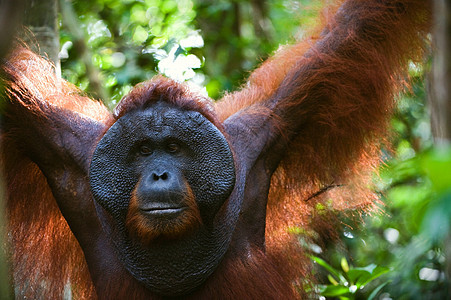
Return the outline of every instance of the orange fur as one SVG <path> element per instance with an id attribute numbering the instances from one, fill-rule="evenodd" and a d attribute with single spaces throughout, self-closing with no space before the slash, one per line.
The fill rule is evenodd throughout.
<path id="1" fill-rule="evenodd" d="M 51 299 L 58 299 L 63 293 L 66 284 L 70 284 L 73 289 L 74 296 L 80 299 L 90 299 L 96 296 L 82 251 L 56 204 L 45 178 L 35 164 L 19 156 L 17 148 L 9 144 L 6 139 L 2 139 L 2 149 L 9 154 L 3 156 L 1 161 L 4 173 L 9 175 L 5 178 L 8 194 L 7 217 L 9 221 L 9 242 L 12 252 L 13 281 L 16 291 L 16 296 L 31 299 L 39 299 L 45 296 Z M 20 188 L 20 193 L 16 191 Z"/>
<path id="2" fill-rule="evenodd" d="M 166 220 L 162 223 L 155 220 L 150 220 L 139 211 L 137 196 L 135 190 L 132 194 L 128 210 L 126 224 L 130 234 L 143 244 L 148 245 L 157 238 L 170 239 L 178 238 L 184 236 L 187 232 L 191 232 L 200 225 L 202 222 L 199 209 L 196 202 L 194 194 L 188 184 L 186 184 L 186 194 L 183 202 L 187 205 L 187 209 L 178 217 L 174 220 L 168 221 Z"/>
<path id="3" fill-rule="evenodd" d="M 8 62 L 4 67 L 9 73 L 14 74 L 18 73 L 15 82 L 11 82 L 7 88 L 10 93 L 14 90 L 21 90 L 24 94 L 18 95 L 33 101 L 27 94 L 29 91 L 22 88 L 23 87 L 29 88 L 34 97 L 58 107 L 67 109 L 78 113 L 83 116 L 91 118 L 100 122 L 107 122 L 111 116 L 106 107 L 99 102 L 82 95 L 80 90 L 70 83 L 55 76 L 54 66 L 45 59 L 36 55 L 26 48 L 21 47 L 17 47 L 8 58 Z M 34 110 L 38 110 L 40 105 L 36 103 L 24 104 Z M 21 97 L 16 98 L 21 100 Z"/>
<path id="4" fill-rule="evenodd" d="M 180 299 L 195 300 L 224 299 L 284 299 L 288 300 L 305 298 L 306 294 L 303 290 L 295 291 L 286 273 L 280 273 L 280 267 L 281 257 L 274 257 L 253 248 L 252 252 L 246 257 L 235 257 L 231 255 L 226 256 L 216 272 L 196 291 Z M 109 291 L 105 294 L 115 296 L 115 299 L 143 299 L 154 300 L 163 298 L 156 296 L 150 296 L 143 286 L 133 281 L 129 280 L 129 274 L 127 274 L 108 284 Z M 118 290 L 118 286 L 122 287 Z"/>
<path id="5" fill-rule="evenodd" d="M 304 291 L 299 293 L 292 288 L 292 284 L 280 271 L 277 258 L 270 256 L 254 248 L 250 254 L 246 257 L 242 258 L 236 257 L 225 257 L 223 262 L 218 269 L 199 291 L 188 296 L 187 299 L 200 299 L 204 300 L 211 299 L 282 299 L 290 300 L 305 296 Z"/>
<path id="6" fill-rule="evenodd" d="M 9 232 L 9 246 L 12 250 L 12 256 L 13 280 L 18 297 L 33 299 L 47 298 L 56 299 L 60 298 L 67 284 L 72 287 L 72 292 L 77 299 L 90 299 L 95 298 L 95 293 L 85 260 L 81 249 L 60 211 L 44 176 L 37 166 L 26 157 L 26 153 L 7 135 L 2 132 L 1 139 L 2 151 L 1 164 L 5 177 L 7 189 L 7 203 L 6 208 Z M 86 97 L 82 97 L 74 86 L 64 81 L 58 81 L 54 75 L 53 67 L 44 59 L 37 56 L 27 49 L 18 48 L 9 59 L 9 63 L 6 67 L 14 66 L 14 73 L 21 72 L 21 78 L 13 84 L 17 87 L 21 84 L 32 87 L 36 93 L 54 105 L 66 108 L 87 116 L 101 120 L 106 120 L 110 114 L 105 110 L 101 110 L 102 106 Z M 28 105 L 31 110 L 38 110 L 40 106 Z"/>
<path id="7" fill-rule="evenodd" d="M 48 105 L 66 109 L 108 125 L 127 112 L 144 107 L 157 100 L 160 95 L 173 95 L 169 102 L 185 109 L 199 111 L 222 130 L 221 122 L 242 109 L 251 115 L 266 117 L 275 124 L 277 135 L 282 137 L 289 146 L 272 179 L 268 199 L 266 238 L 266 253 L 251 248 L 248 257 L 237 258 L 227 254 L 219 268 L 192 298 L 237 298 L 252 292 L 262 298 L 272 297 L 294 298 L 292 284 L 301 276 L 309 276 L 309 265 L 287 228 L 300 227 L 307 233 L 306 237 L 315 236 L 314 230 L 327 237 L 334 237 L 334 222 L 316 208 L 320 205 L 335 211 L 357 208 L 370 208 L 376 199 L 370 188 L 371 173 L 378 164 L 379 147 L 387 130 L 387 120 L 394 105 L 393 96 L 401 86 L 409 59 L 421 56 L 429 24 L 430 2 L 423 0 L 376 1 L 350 0 L 342 8 L 346 13 L 326 18 L 326 27 L 316 38 L 282 49 L 252 74 L 247 85 L 240 91 L 226 96 L 214 106 L 217 117 L 207 99 L 189 93 L 184 87 L 159 77 L 136 87 L 117 108 L 113 117 L 101 104 L 80 95 L 78 90 L 66 82 L 56 78 L 49 63 L 24 49 L 17 49 L 3 68 L 15 76 L 8 84 L 7 92 L 36 115 L 43 115 L 42 106 Z M 63 218 L 45 178 L 39 168 L 26 157 L 26 150 L 17 145 L 8 135 L 2 133 L 2 167 L 5 172 L 8 192 L 7 213 L 8 213 L 15 285 L 22 297 L 60 299 L 66 284 L 70 283 L 78 298 L 94 298 L 95 294 L 81 249 Z M 138 298 L 150 298 L 145 288 L 131 278 L 129 274 L 118 273 L 115 281 L 109 282 L 109 295 L 121 297 L 130 287 Z M 151 241 L 155 236 L 146 223 L 135 211 L 136 199 L 132 196 L 127 226 L 141 240 Z M 194 207 L 188 220 L 182 219 L 170 229 L 169 237 L 181 234 L 198 222 Z M 340 186 L 307 201 L 317 190 L 332 184 Z M 187 195 L 187 201 L 194 201 L 193 197 Z M 250 283 L 246 289 L 242 282 Z"/>
<path id="8" fill-rule="evenodd" d="M 114 110 L 114 115 L 116 119 L 118 119 L 125 114 L 137 109 L 143 109 L 159 100 L 163 97 L 164 101 L 183 109 L 200 112 L 203 115 L 212 123 L 222 131 L 222 124 L 218 119 L 213 109 L 211 100 L 189 90 L 187 85 L 181 84 L 162 76 L 154 76 L 151 80 L 141 83 L 134 87 L 130 93 L 125 96 Z"/>
<path id="9" fill-rule="evenodd" d="M 430 1 L 421 0 L 389 1 L 350 0 L 343 5 L 340 1 L 333 9 L 342 11 L 338 16 L 329 11 L 325 17 L 326 25 L 321 24 L 317 36 L 280 50 L 252 73 L 248 81 L 241 91 L 227 95 L 215 105 L 219 118 L 223 120 L 243 109 L 257 115 L 266 115 L 273 120 L 282 136 L 291 135 L 286 154 L 272 178 L 268 201 L 266 236 L 268 253 L 283 254 L 284 260 L 293 262 L 292 269 L 306 274 L 309 266 L 297 264 L 294 258 L 300 249 L 289 246 L 294 239 L 287 228 L 300 228 L 305 232 L 304 237 L 319 236 L 314 231 L 322 232 L 325 238 L 336 236 L 333 221 L 326 219 L 320 222 L 313 216 L 330 211 L 337 210 L 355 212 L 363 208 L 371 210 L 378 197 L 372 193 L 371 174 L 379 164 L 379 150 L 387 131 L 389 117 L 395 103 L 394 98 L 404 82 L 409 60 L 422 60 L 430 24 Z M 308 197 L 324 187 L 334 184 L 341 185 L 307 202 Z M 277 97 L 281 98 L 280 105 L 267 101 Z M 317 211 L 317 203 L 326 208 L 323 212 Z"/>

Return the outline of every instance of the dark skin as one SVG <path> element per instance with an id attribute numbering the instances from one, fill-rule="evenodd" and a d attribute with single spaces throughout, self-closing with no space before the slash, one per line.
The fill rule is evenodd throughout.
<path id="1" fill-rule="evenodd" d="M 230 240 L 231 236 L 218 211 L 231 194 L 235 183 L 235 172 L 232 154 L 227 142 L 221 132 L 199 113 L 184 111 L 160 101 L 143 110 L 134 111 L 123 116 L 110 128 L 98 145 L 90 169 L 91 186 L 95 199 L 102 207 L 96 207 L 105 231 L 110 233 L 127 270 L 152 290 L 164 295 L 185 294 L 204 281 L 211 274 L 225 252 L 224 240 Z M 130 215 L 130 202 L 136 202 L 138 216 Z M 186 270 L 192 270 L 192 275 L 188 275 Z M 201 251 L 201 249 L 212 249 L 212 251 Z M 193 193 L 191 204 L 189 194 Z M 232 200 L 230 206 L 236 205 Z"/>
<path id="2" fill-rule="evenodd" d="M 307 275 L 310 268 L 296 265 L 295 256 L 302 250 L 288 245 L 291 240 L 287 232 L 290 226 L 308 226 L 329 236 L 331 232 L 322 229 L 335 226 L 330 219 L 306 225 L 318 202 L 325 205 L 332 196 L 340 209 L 367 206 L 371 203 L 362 169 L 371 169 L 376 163 L 378 141 L 384 133 L 393 103 L 393 93 L 409 59 L 419 52 L 428 28 L 428 1 L 405 0 L 363 1 L 347 0 L 328 22 L 317 39 L 281 50 L 252 74 L 247 85 L 240 91 L 227 95 L 217 103 L 189 91 L 185 86 L 159 76 L 134 88 L 118 105 L 113 113 L 98 103 L 80 96 L 74 88 L 57 80 L 46 62 L 24 49 L 17 49 L 3 67 L 6 92 L 2 114 L 3 159 L 9 192 L 8 209 L 14 236 L 37 229 L 28 239 L 14 238 L 16 278 L 24 272 L 23 293 L 32 298 L 40 298 L 44 294 L 26 294 L 39 285 L 41 275 L 55 292 L 48 298 L 56 298 L 67 282 L 75 282 L 75 276 L 57 278 L 65 259 L 72 259 L 71 247 L 64 248 L 68 254 L 52 256 L 66 245 L 62 242 L 51 244 L 48 239 L 33 243 L 40 236 L 56 236 L 60 231 L 75 236 L 83 253 L 98 298 L 156 299 L 175 296 L 197 299 L 294 298 L 299 295 L 292 284 L 302 274 Z M 34 216 L 35 210 L 23 208 L 45 201 L 58 204 L 54 214 L 62 214 L 70 228 L 70 232 L 56 221 Z M 323 198 L 311 200 L 308 196 L 322 190 L 327 191 Z M 26 189 L 19 182 L 32 182 L 28 178 L 36 179 L 36 185 Z M 81 265 L 70 261 L 68 272 L 76 271 Z M 331 183 L 340 187 L 340 192 L 328 194 Z M 47 259 L 49 269 L 39 265 L 41 258 Z"/>

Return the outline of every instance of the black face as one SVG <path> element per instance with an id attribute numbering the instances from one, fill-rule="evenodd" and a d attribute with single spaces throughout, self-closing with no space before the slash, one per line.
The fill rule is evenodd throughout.
<path id="1" fill-rule="evenodd" d="M 226 201 L 232 192 L 235 182 L 235 170 L 233 156 L 226 139 L 216 127 L 198 112 L 184 111 L 163 102 L 159 102 L 143 111 L 133 111 L 119 119 L 108 131 L 99 143 L 95 151 L 91 165 L 90 174 L 91 187 L 104 228 L 117 247 L 119 257 L 131 274 L 155 292 L 164 295 L 178 295 L 186 293 L 200 285 L 214 270 L 225 252 L 231 235 L 230 223 L 234 223 L 238 215 L 237 210 L 229 217 L 220 216 L 218 212 L 229 214 L 230 206 Z"/>

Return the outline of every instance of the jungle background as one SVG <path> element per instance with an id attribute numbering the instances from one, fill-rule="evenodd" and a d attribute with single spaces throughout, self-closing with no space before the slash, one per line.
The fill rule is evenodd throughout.
<path id="1" fill-rule="evenodd" d="M 8 6 L 8 1 L 1 1 L 0 24 L 9 19 L 0 36 L 3 42 L 10 37 L 9 28 L 17 27 L 25 41 L 47 55 L 60 66 L 62 77 L 76 85 L 94 98 L 100 99 L 111 108 L 136 84 L 160 73 L 177 80 L 184 81 L 215 99 L 243 84 L 251 71 L 282 45 L 310 35 L 327 1 L 311 0 L 278 0 L 270 1 L 248 0 L 139 0 L 96 0 L 86 1 L 46 0 L 17 2 L 15 7 Z M 446 250 L 451 242 L 450 228 L 451 206 L 451 155 L 445 142 L 450 136 L 447 113 L 450 97 L 438 101 L 434 85 L 446 86 L 450 82 L 438 75 L 446 64 L 436 58 L 449 59 L 445 50 L 435 50 L 435 40 L 431 37 L 431 50 L 424 64 L 410 64 L 409 85 L 398 97 L 398 108 L 392 120 L 391 148 L 383 151 L 383 166 L 374 178 L 382 202 L 378 211 L 362 216 L 363 226 L 349 226 L 348 220 L 343 219 L 341 241 L 326 247 L 309 244 L 320 284 L 311 287 L 319 299 L 449 299 L 450 254 Z M 14 14 L 5 15 L 9 10 L 17 14 L 23 4 L 22 20 L 30 29 L 22 31 Z M 449 29 L 438 28 L 436 32 L 446 40 L 450 39 Z M 447 11 L 451 9 L 445 1 L 435 1 Z M 0 54 L 5 52 L 0 46 Z"/>

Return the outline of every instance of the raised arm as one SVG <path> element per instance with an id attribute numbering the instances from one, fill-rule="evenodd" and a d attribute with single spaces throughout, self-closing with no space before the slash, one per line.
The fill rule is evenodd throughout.
<path id="1" fill-rule="evenodd" d="M 268 253 L 289 248 L 288 244 L 291 240 L 287 228 L 301 227 L 307 230 L 313 229 L 329 237 L 335 233 L 333 222 L 329 219 L 311 224 L 318 202 L 320 206 L 343 210 L 349 208 L 370 207 L 376 198 L 371 189 L 371 173 L 378 164 L 380 143 L 386 132 L 396 93 L 405 81 L 409 59 L 420 59 L 425 47 L 430 18 L 430 1 L 420 0 L 349 0 L 338 4 L 317 37 L 282 49 L 251 74 L 248 82 L 241 91 L 227 95 L 216 104 L 216 110 L 222 120 L 244 168 L 248 170 L 245 199 L 237 231 L 253 237 L 252 243 L 266 246 Z M 300 253 L 281 250 L 280 255 L 294 256 Z"/>
<path id="2" fill-rule="evenodd" d="M 41 297 L 43 292 L 32 287 L 39 285 L 33 282 L 43 276 L 57 299 L 61 293 L 65 283 L 69 280 L 78 286 L 91 285 L 90 280 L 85 268 L 84 258 L 66 222 L 83 242 L 87 243 L 86 235 L 98 235 L 101 229 L 96 216 L 89 187 L 88 172 L 90 160 L 96 144 L 104 130 L 109 114 L 105 107 L 98 103 L 80 95 L 77 89 L 56 76 L 52 66 L 49 62 L 25 49 L 16 49 L 8 60 L 3 63 L 2 83 L 5 90 L 1 105 L 1 143 L 2 149 L 1 168 L 5 175 L 8 195 L 7 200 L 11 246 L 14 250 L 13 262 L 14 280 L 20 295 L 32 298 Z M 62 259 L 54 259 L 56 254 L 60 255 Z"/>
<path id="3" fill-rule="evenodd" d="M 69 83 L 57 77 L 51 64 L 46 60 L 23 48 L 18 48 L 3 66 L 3 81 L 6 91 L 2 106 L 3 126 L 4 130 L 16 130 L 16 139 L 31 146 L 28 153 L 42 164 L 50 160 L 54 162 L 63 160 L 63 156 L 70 157 L 77 164 L 84 169 L 88 168 L 87 154 L 78 149 L 95 147 L 95 139 L 106 129 L 104 124 L 110 118 L 110 114 L 102 104 L 81 95 L 79 91 Z M 33 150 L 36 148 L 45 148 L 46 151 Z"/>
<path id="4" fill-rule="evenodd" d="M 394 93 L 403 81 L 409 59 L 416 59 L 423 48 L 428 27 L 430 1 L 418 0 L 372 0 L 368 1 L 348 0 L 339 6 L 335 15 L 329 18 L 319 37 L 284 49 L 277 53 L 252 74 L 245 88 L 238 92 L 225 96 L 216 107 L 225 123 L 241 136 L 238 144 L 260 145 L 270 156 L 275 150 L 280 153 L 276 160 L 292 156 L 299 162 L 295 167 L 299 171 L 328 182 L 333 181 L 333 177 L 349 168 L 350 163 L 363 155 L 369 144 L 385 132 L 389 112 L 393 106 Z M 253 150 L 260 155 L 261 150 Z"/>
<path id="5" fill-rule="evenodd" d="M 39 292 L 28 294 L 27 289 L 40 289 L 43 281 L 52 292 L 47 298 L 59 298 L 68 282 L 78 290 L 90 290 L 89 274 L 78 272 L 82 257 L 72 251 L 76 245 L 58 207 L 82 246 L 98 296 L 107 299 L 113 298 L 156 299 L 175 296 L 206 299 L 229 298 L 296 298 L 291 284 L 308 273 L 305 259 L 297 260 L 299 242 L 288 245 L 288 225 L 317 231 L 321 223 L 307 221 L 315 212 L 319 197 L 309 197 L 338 184 L 346 197 L 331 196 L 334 204 L 346 208 L 360 205 L 369 199 L 356 192 L 367 190 L 360 166 L 368 171 L 377 159 L 379 140 L 386 130 L 395 92 L 400 86 L 409 59 L 420 56 L 428 28 L 429 2 L 424 0 L 349 0 L 336 7 L 336 14 L 327 21 L 318 38 L 283 49 L 254 72 L 243 90 L 226 96 L 213 110 L 206 98 L 188 91 L 186 86 L 158 77 L 137 86 L 120 102 L 112 118 L 103 106 L 79 95 L 70 85 L 57 79 L 48 63 L 25 50 L 20 50 L 4 66 L 6 94 L 2 104 L 2 149 L 9 193 L 8 210 L 10 216 L 13 240 L 16 280 L 22 284 L 15 288 L 29 298 L 43 298 Z M 332 228 L 333 222 L 327 218 L 322 224 Z M 293 265 L 296 260 L 303 265 L 300 269 Z"/>
<path id="6" fill-rule="evenodd" d="M 57 199 L 60 205 L 66 206 L 71 201 L 77 201 L 72 195 L 77 189 L 68 174 L 75 174 L 78 178 L 87 176 L 91 155 L 94 150 L 96 143 L 106 129 L 105 124 L 109 117 L 108 111 L 99 103 L 80 95 L 78 91 L 68 83 L 54 75 L 54 70 L 49 62 L 25 49 L 18 49 L 14 54 L 4 65 L 4 80 L 6 96 L 3 100 L 2 115 L 3 119 L 2 130 L 6 138 L 6 142 L 13 142 L 20 153 L 26 156 L 37 164 L 46 177 L 50 185 L 55 188 L 53 193 L 62 193 L 61 199 Z M 71 205 L 79 206 L 80 202 Z M 65 182 L 64 186 L 57 182 Z M 87 181 L 85 188 L 89 188 Z"/>

